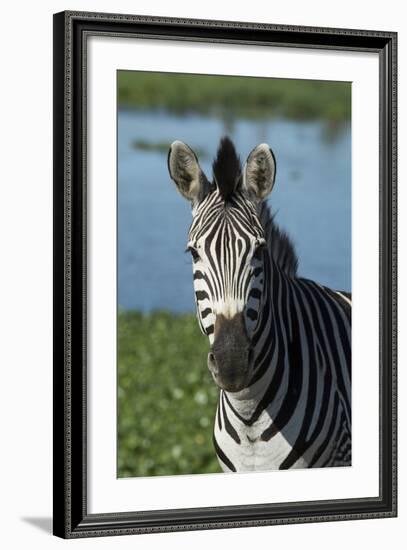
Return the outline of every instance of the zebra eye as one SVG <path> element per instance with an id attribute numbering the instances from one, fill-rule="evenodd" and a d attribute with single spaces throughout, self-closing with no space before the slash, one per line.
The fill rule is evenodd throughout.
<path id="1" fill-rule="evenodd" d="M 199 260 L 200 258 L 198 251 L 192 246 L 190 245 L 188 245 L 186 251 L 186 252 L 190 252 L 193 260 L 195 262 Z"/>
<path id="2" fill-rule="evenodd" d="M 266 246 L 266 240 L 264 238 L 260 238 L 256 240 L 255 247 L 257 249 L 262 248 Z"/>
<path id="3" fill-rule="evenodd" d="M 262 253 L 266 246 L 266 240 L 264 239 L 257 239 L 256 243 L 255 244 L 255 248 L 254 252 L 253 257 L 258 260 L 261 260 L 262 256 Z"/>

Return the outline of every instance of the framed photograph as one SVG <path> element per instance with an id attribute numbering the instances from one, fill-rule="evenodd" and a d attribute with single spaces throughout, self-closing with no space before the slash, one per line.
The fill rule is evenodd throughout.
<path id="1" fill-rule="evenodd" d="M 54 15 L 54 535 L 67 538 L 389 517 L 397 514 L 396 372 L 396 33 L 93 13 L 65 12 Z"/>

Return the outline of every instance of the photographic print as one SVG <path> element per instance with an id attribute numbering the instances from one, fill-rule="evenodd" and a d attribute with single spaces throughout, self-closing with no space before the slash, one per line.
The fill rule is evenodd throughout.
<path id="1" fill-rule="evenodd" d="M 397 322 L 397 128 L 397 34 L 392 32 L 80 12 L 54 14 L 54 326 L 53 533 L 68 538 L 392 517 L 397 516 Z"/>
<path id="2" fill-rule="evenodd" d="M 118 407 L 117 474 L 118 478 L 351 466 L 352 462 L 351 348 L 351 82 L 128 71 L 117 71 L 117 282 L 117 357 Z"/>

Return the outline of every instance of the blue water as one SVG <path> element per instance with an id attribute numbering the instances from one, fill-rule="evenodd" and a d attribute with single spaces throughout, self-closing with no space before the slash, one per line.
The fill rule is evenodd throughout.
<path id="1" fill-rule="evenodd" d="M 241 120 L 226 128 L 219 118 L 193 115 L 179 116 L 158 112 L 119 111 L 118 119 L 118 307 L 139 309 L 146 312 L 156 309 L 167 309 L 178 312 L 193 311 L 194 305 L 190 256 L 184 253 L 191 216 L 189 203 L 179 195 L 168 175 L 166 153 L 134 149 L 131 143 L 138 139 L 154 143 L 179 139 L 209 154 L 199 162 L 207 175 L 211 176 L 211 165 L 220 137 L 226 133 L 231 136 L 243 161 L 254 146 L 262 142 L 270 143 L 278 163 L 276 182 L 269 200 L 279 225 L 287 231 L 294 242 L 299 260 L 299 274 L 336 289 L 351 290 L 351 140 L 350 125 L 343 128 L 330 139 L 323 124 L 316 122 L 297 122 L 282 120 L 259 121 Z"/>

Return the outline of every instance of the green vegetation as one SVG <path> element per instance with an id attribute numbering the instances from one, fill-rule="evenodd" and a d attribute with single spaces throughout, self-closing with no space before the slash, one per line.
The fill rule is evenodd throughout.
<path id="1" fill-rule="evenodd" d="M 299 80 L 246 77 L 176 74 L 168 73 L 155 73 L 131 71 L 118 71 L 118 103 L 121 108 L 164 109 L 180 114 L 191 112 L 203 114 L 215 114 L 225 119 L 238 117 L 257 118 L 265 118 L 279 116 L 299 120 L 322 119 L 335 123 L 350 120 L 351 106 L 351 83 L 309 80 Z"/>
<path id="2" fill-rule="evenodd" d="M 119 313 L 118 320 L 118 477 L 125 477 L 202 473 L 220 472 L 212 442 L 212 431 L 218 396 L 218 391 L 206 367 L 206 357 L 208 350 L 207 339 L 200 333 L 195 316 L 190 314 L 176 315 L 166 312 L 156 312 L 146 315 L 138 312 L 127 311 Z"/>

